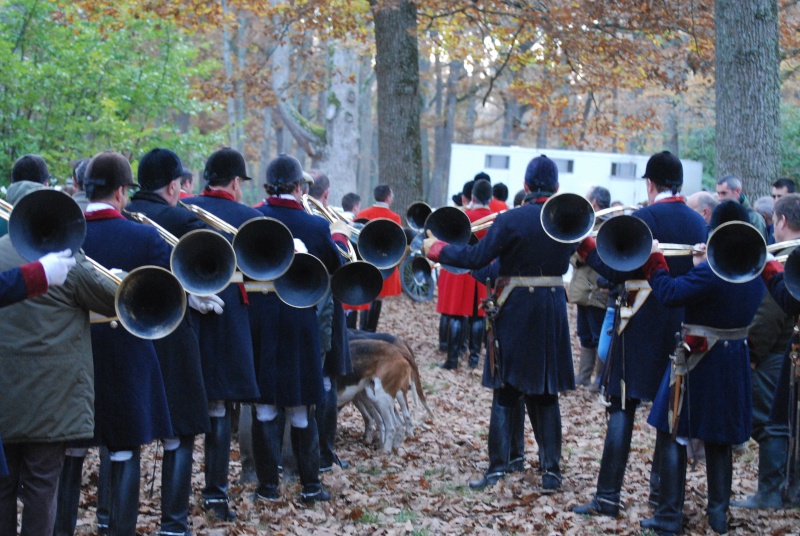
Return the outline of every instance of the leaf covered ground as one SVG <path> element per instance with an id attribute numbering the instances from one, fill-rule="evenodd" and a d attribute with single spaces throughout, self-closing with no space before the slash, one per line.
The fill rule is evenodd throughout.
<path id="1" fill-rule="evenodd" d="M 308 508 L 299 501 L 299 485 L 294 481 L 282 483 L 282 503 L 253 502 L 255 484 L 238 484 L 241 468 L 234 443 L 230 492 L 238 518 L 234 523 L 221 523 L 202 510 L 199 493 L 203 485 L 201 439 L 196 443 L 194 487 L 190 515 L 194 535 L 297 534 L 376 535 L 503 534 L 569 535 L 602 534 L 640 534 L 639 521 L 653 514 L 647 502 L 650 465 L 654 435 L 645 421 L 649 406 L 639 410 L 622 498 L 624 511 L 618 519 L 573 515 L 571 507 L 589 500 L 594 491 L 605 431 L 603 410 L 594 396 L 581 389 L 561 395 L 563 429 L 563 489 L 555 494 L 541 494 L 535 444 L 530 424 L 526 424 L 526 470 L 485 491 L 470 491 L 466 482 L 479 476 L 488 463 L 486 444 L 491 392 L 480 385 L 480 371 L 466 368 L 464 357 L 458 371 L 445 371 L 436 367 L 444 358 L 437 350 L 438 319 L 434 302 L 415 303 L 402 296 L 384 302 L 379 330 L 405 337 L 415 351 L 426 396 L 435 416 L 432 421 L 419 406 L 412 407 L 418 424 L 415 437 L 406 439 L 399 450 L 389 455 L 362 443 L 363 420 L 353 406 L 344 407 L 339 417 L 338 454 L 351 463 L 351 468 L 325 474 L 322 479 L 334 499 Z M 800 533 L 800 510 L 754 511 L 731 509 L 730 534 L 786 535 Z M 142 454 L 142 484 L 138 533 L 150 535 L 158 529 L 160 498 L 160 448 L 150 444 Z M 710 532 L 705 520 L 705 467 L 701 462 L 687 474 L 684 534 L 704 534 Z M 77 533 L 82 535 L 95 533 L 97 454 L 91 451 L 84 468 L 84 482 Z M 733 498 L 741 498 L 756 490 L 757 445 L 752 441 L 734 456 Z M 577 339 L 573 336 L 574 353 L 577 357 Z"/>

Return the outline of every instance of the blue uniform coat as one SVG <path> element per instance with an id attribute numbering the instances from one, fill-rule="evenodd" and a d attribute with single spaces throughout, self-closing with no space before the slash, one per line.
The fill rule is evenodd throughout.
<path id="1" fill-rule="evenodd" d="M 128 450 L 156 439 L 173 436 L 165 390 L 158 359 L 152 341 L 136 337 L 121 327 L 113 329 L 107 324 L 94 324 L 92 328 L 92 347 L 95 371 L 95 441 L 113 450 Z M 120 216 L 115 217 L 116 211 L 108 210 L 87 214 L 87 233 L 83 248 L 87 255 L 105 267 L 130 271 L 141 266 L 152 265 L 168 268 L 170 248 L 153 227 L 131 222 Z M 103 212 L 103 219 L 94 219 L 100 216 L 99 212 Z"/>
<path id="2" fill-rule="evenodd" d="M 561 391 L 575 389 L 565 289 L 560 287 L 536 287 L 532 293 L 526 287 L 514 289 L 501 309 L 495 324 L 496 334 L 500 342 L 502 358 L 502 378 L 495 378 L 490 387 L 500 387 L 500 383 L 508 384 L 525 394 L 556 394 Z M 546 235 L 540 223 L 541 204 L 531 203 L 498 216 L 484 238 L 473 246 L 447 246 L 442 249 L 439 260 L 443 264 L 474 269 L 480 268 L 499 258 L 499 276 L 562 276 L 567 271 L 571 254 L 575 251 L 576 245 L 557 242 Z"/>
<path id="3" fill-rule="evenodd" d="M 192 325 L 191 312 L 187 310 L 183 321 L 174 331 L 165 337 L 153 341 L 160 364 L 168 402 L 173 430 L 176 436 L 196 435 L 207 432 L 210 428 L 207 400 L 201 362 L 199 343 Z M 188 232 L 207 227 L 192 212 L 184 208 L 172 207 L 158 194 L 146 191 L 140 191 L 133 195 L 133 200 L 126 207 L 126 211 L 142 213 L 174 235 L 179 238 Z"/>
<path id="4" fill-rule="evenodd" d="M 679 330 L 684 315 L 681 307 L 668 308 L 650 295 L 638 312 L 634 315 L 621 335 L 614 334 L 605 367 L 611 367 L 607 394 L 621 397 L 621 380 L 624 376 L 627 398 L 642 400 L 652 400 L 656 393 L 672 352 L 675 346 L 675 333 Z M 643 220 L 651 230 L 653 238 L 663 243 L 695 244 L 705 242 L 707 237 L 707 226 L 703 218 L 681 201 L 666 201 L 653 203 L 637 211 L 633 215 Z M 603 263 L 595 250 L 587 258 L 587 263 L 601 275 L 615 283 L 633 279 L 645 279 L 641 269 L 631 272 L 620 272 L 612 270 Z M 691 257 L 687 256 L 667 257 L 671 273 L 677 276 L 687 273 L 692 267 Z"/>
<path id="5" fill-rule="evenodd" d="M 322 377 L 322 353 L 317 315 L 315 308 L 295 308 L 281 302 L 274 293 L 254 296 L 260 306 L 250 311 L 254 315 L 262 316 L 269 321 L 253 321 L 252 326 L 254 348 L 257 358 L 258 380 L 262 395 L 261 402 L 285 407 L 317 404 L 322 401 L 323 388 Z M 270 198 L 266 204 L 257 208 L 262 214 L 280 221 L 288 227 L 294 238 L 300 239 L 305 245 L 309 253 L 320 259 L 330 274 L 341 265 L 339 254 L 331 238 L 327 222 L 321 218 L 307 214 L 299 203 L 289 200 Z"/>
<path id="6" fill-rule="evenodd" d="M 242 287 L 237 284 L 231 284 L 218 295 L 225 303 L 223 315 L 203 314 L 192 310 L 193 325 L 198 335 L 202 360 L 202 367 L 208 399 L 247 402 L 257 400 L 259 396 L 253 357 L 253 348 L 250 336 L 250 322 L 246 297 Z M 184 203 L 197 205 L 237 228 L 246 221 L 261 215 L 258 211 L 227 198 L 205 195 L 184 199 Z M 229 235 L 225 235 L 230 241 L 234 238 Z"/>
<path id="7" fill-rule="evenodd" d="M 721 444 L 738 444 L 748 440 L 751 432 L 752 402 L 750 359 L 746 337 L 738 340 L 718 341 L 684 379 L 687 388 L 680 417 L 678 435 Z M 760 278 L 741 284 L 726 282 L 714 274 L 707 262 L 703 262 L 685 275 L 673 278 L 667 270 L 657 270 L 649 280 L 655 296 L 663 305 L 684 307 L 686 323 L 722 329 L 746 328 L 752 321 L 765 293 L 765 287 Z M 649 424 L 664 432 L 669 432 L 668 415 L 670 391 L 670 369 L 664 374 L 648 420 Z"/>

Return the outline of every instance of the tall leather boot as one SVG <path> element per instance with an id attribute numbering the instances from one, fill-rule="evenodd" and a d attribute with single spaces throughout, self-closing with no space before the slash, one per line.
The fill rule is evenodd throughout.
<path id="1" fill-rule="evenodd" d="M 97 508 L 96 512 L 97 522 L 97 531 L 99 536 L 107 535 L 109 527 L 109 520 L 111 484 L 111 462 L 109 453 L 107 447 L 99 447 L 99 454 L 100 461 L 99 466 L 97 492 Z"/>
<path id="2" fill-rule="evenodd" d="M 59 479 L 57 496 L 56 517 L 52 536 L 71 536 L 75 534 L 81 489 L 82 469 L 84 460 L 83 456 L 77 457 L 67 455 Z"/>
<path id="3" fill-rule="evenodd" d="M 560 488 L 562 480 L 560 469 L 562 438 L 560 408 L 557 395 L 525 395 L 525 401 L 529 415 L 536 414 L 536 420 L 540 429 L 543 442 L 540 446 L 540 457 L 542 476 L 542 488 L 547 491 L 553 491 Z"/>
<path id="4" fill-rule="evenodd" d="M 650 492 L 648 502 L 653 509 L 657 508 L 659 502 L 660 488 L 660 476 L 659 474 L 661 462 L 661 453 L 663 449 L 665 441 L 671 441 L 671 437 L 666 435 L 661 435 L 657 434 L 651 466 L 649 486 Z"/>
<path id="5" fill-rule="evenodd" d="M 597 348 L 589 348 L 581 346 L 578 370 L 575 381 L 577 385 L 581 385 L 587 388 L 591 386 L 592 375 L 595 367 L 595 363 L 597 356 Z"/>
<path id="6" fill-rule="evenodd" d="M 237 431 L 240 455 L 241 471 L 238 483 L 241 485 L 258 482 L 255 470 L 252 440 L 252 412 L 247 406 L 241 405 L 238 419 L 238 431 Z"/>
<path id="7" fill-rule="evenodd" d="M 619 515 L 621 491 L 628 459 L 633 428 L 635 412 L 635 407 L 624 410 L 619 409 L 610 413 L 607 425 L 607 430 L 598 478 L 596 493 L 592 500 L 585 504 L 574 507 L 572 511 L 579 514 L 615 517 Z"/>
<path id="8" fill-rule="evenodd" d="M 480 359 L 480 355 L 485 335 L 485 320 L 481 317 L 473 317 L 470 320 L 469 353 L 468 364 L 470 368 L 477 368 Z"/>
<path id="9" fill-rule="evenodd" d="M 358 321 L 358 311 L 354 310 L 347 310 L 345 313 L 346 327 L 350 329 L 356 329 Z"/>
<path id="10" fill-rule="evenodd" d="M 657 431 L 661 445 L 661 462 L 658 471 L 660 475 L 660 487 L 659 502 L 653 517 L 641 521 L 641 528 L 656 531 L 658 535 L 671 534 L 678 534 L 682 531 L 683 509 L 685 494 L 685 483 L 687 464 L 686 447 L 672 440 L 668 432 Z"/>
<path id="11" fill-rule="evenodd" d="M 499 402 L 497 393 L 495 390 L 491 409 L 488 439 L 489 466 L 481 479 L 470 481 L 468 486 L 473 489 L 483 489 L 489 486 L 493 486 L 499 479 L 503 478 L 508 464 L 511 434 L 510 428 L 515 407 L 502 406 Z"/>
<path id="12" fill-rule="evenodd" d="M 521 397 L 517 404 L 513 409 L 510 424 L 510 445 L 509 460 L 506 469 L 506 473 L 523 472 L 525 459 L 525 423 L 526 409 L 524 400 Z"/>
<path id="13" fill-rule="evenodd" d="M 227 521 L 235 519 L 235 513 L 229 509 L 227 492 L 230 455 L 231 433 L 231 412 L 229 407 L 224 417 L 210 417 L 211 427 L 205 438 L 205 486 L 202 493 L 206 510 L 213 510 L 218 520 Z"/>
<path id="14" fill-rule="evenodd" d="M 281 497 L 279 490 L 279 467 L 281 452 L 281 445 L 284 424 L 282 419 L 277 418 L 266 422 L 257 420 L 254 414 L 253 419 L 253 442 L 255 467 L 258 478 L 258 486 L 256 490 L 256 498 L 272 501 L 278 501 Z"/>
<path id="15" fill-rule="evenodd" d="M 440 352 L 447 352 L 448 344 L 449 324 L 451 317 L 450 315 L 441 314 L 439 321 L 439 344 L 438 348 Z"/>
<path id="16" fill-rule="evenodd" d="M 322 403 L 316 406 L 316 418 L 320 447 L 320 472 L 329 472 L 334 464 L 338 465 L 343 469 L 349 468 L 349 463 L 339 459 L 335 452 L 335 443 L 338 420 L 338 397 L 335 377 L 331 379 L 331 389 L 324 393 Z"/>
<path id="17" fill-rule="evenodd" d="M 449 323 L 447 358 L 441 368 L 449 370 L 457 369 L 459 358 L 461 351 L 461 346 L 464 339 L 464 333 L 466 317 L 452 316 Z"/>
<path id="18" fill-rule="evenodd" d="M 308 426 L 304 428 L 291 427 L 291 436 L 292 446 L 298 466 L 298 472 L 302 486 L 301 500 L 306 503 L 313 503 L 317 501 L 330 501 L 330 494 L 323 488 L 319 478 L 319 447 L 318 432 L 313 412 L 309 411 Z"/>
<path id="19" fill-rule="evenodd" d="M 111 482 L 108 535 L 113 536 L 136 536 L 136 527 L 139 510 L 139 489 L 141 473 L 140 468 L 140 456 L 138 448 L 133 451 L 133 456 L 129 460 L 122 462 L 111 461 Z"/>
<path id="20" fill-rule="evenodd" d="M 378 324 L 382 306 L 382 300 L 374 300 L 371 304 L 370 308 L 366 327 L 366 331 L 376 333 Z"/>
<path id="21" fill-rule="evenodd" d="M 728 532 L 728 523 L 727 518 L 731 494 L 732 478 L 732 452 L 731 445 L 717 443 L 705 442 L 708 497 L 707 514 L 709 526 L 717 533 L 724 534 Z"/>
<path id="22" fill-rule="evenodd" d="M 162 536 L 186 536 L 190 534 L 188 523 L 189 502 L 192 490 L 192 469 L 194 440 L 196 436 L 182 436 L 177 449 L 164 451 L 162 464 L 161 513 L 161 525 L 158 534 Z"/>
<path id="23" fill-rule="evenodd" d="M 788 449 L 788 439 L 784 437 L 770 437 L 759 444 L 758 485 L 756 493 L 744 500 L 731 502 L 729 506 L 743 508 L 765 508 L 774 509 L 783 507 L 782 488 L 785 476 L 785 465 Z"/>

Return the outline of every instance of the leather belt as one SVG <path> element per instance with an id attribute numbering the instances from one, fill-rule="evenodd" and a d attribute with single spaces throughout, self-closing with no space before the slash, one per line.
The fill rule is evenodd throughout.
<path id="1" fill-rule="evenodd" d="M 504 277 L 498 278 L 498 283 L 504 284 L 503 290 L 497 300 L 498 307 L 502 306 L 505 301 L 513 290 L 519 287 L 526 287 L 530 288 L 541 287 L 564 287 L 563 276 L 516 276 L 514 277 Z"/>

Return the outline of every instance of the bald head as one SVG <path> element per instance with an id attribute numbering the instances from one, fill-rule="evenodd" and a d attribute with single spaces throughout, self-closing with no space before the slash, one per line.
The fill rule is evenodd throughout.
<path id="1" fill-rule="evenodd" d="M 711 215 L 714 209 L 719 203 L 719 199 L 714 195 L 708 192 L 701 191 L 690 195 L 687 199 L 687 205 L 701 215 L 708 224 L 711 219 Z"/>

